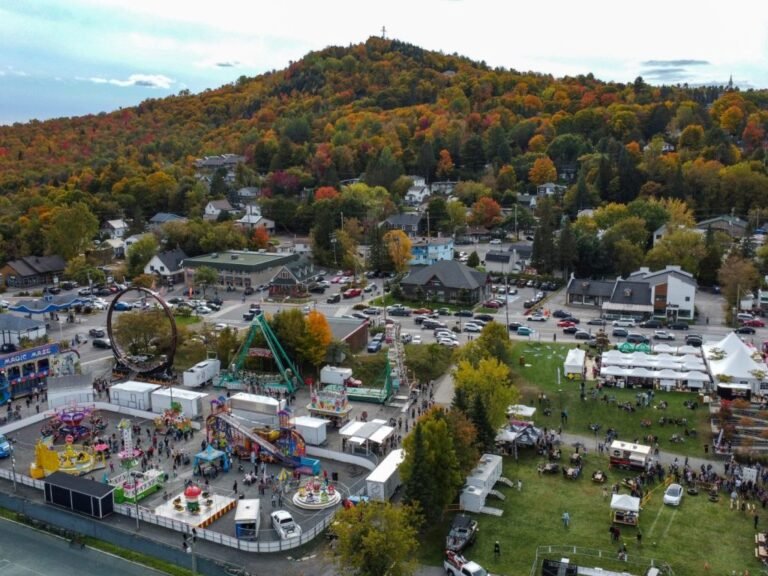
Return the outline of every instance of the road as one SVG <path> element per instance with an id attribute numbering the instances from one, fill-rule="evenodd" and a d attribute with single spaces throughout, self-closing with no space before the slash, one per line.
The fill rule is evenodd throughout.
<path id="1" fill-rule="evenodd" d="M 136 576 L 165 574 L 92 548 L 71 547 L 68 540 L 13 522 L 0 518 L 0 574 L 8 576 L 52 575 L 64 573 L 61 567 L 70 566 L 67 572 L 76 573 L 80 576 L 102 576 L 106 574 L 113 576 Z"/>

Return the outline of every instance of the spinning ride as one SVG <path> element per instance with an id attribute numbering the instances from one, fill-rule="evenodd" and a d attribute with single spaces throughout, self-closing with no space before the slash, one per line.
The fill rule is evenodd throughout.
<path id="1" fill-rule="evenodd" d="M 327 508 L 337 505 L 341 502 L 341 495 L 336 489 L 334 485 L 329 483 L 327 477 L 322 480 L 319 477 L 315 476 L 299 487 L 298 491 L 293 495 L 293 503 L 298 507 L 305 509 L 315 510 Z"/>

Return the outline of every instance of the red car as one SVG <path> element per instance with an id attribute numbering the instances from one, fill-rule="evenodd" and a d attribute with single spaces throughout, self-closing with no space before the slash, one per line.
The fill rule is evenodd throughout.
<path id="1" fill-rule="evenodd" d="M 754 327 L 757 328 L 761 328 L 765 327 L 765 323 L 763 320 L 759 319 L 751 319 L 753 320 L 748 320 L 743 323 L 744 326 Z"/>
<path id="2" fill-rule="evenodd" d="M 497 309 L 501 307 L 501 305 L 498 301 L 492 300 L 488 300 L 490 301 L 484 301 L 482 305 L 483 307 Z"/>
<path id="3" fill-rule="evenodd" d="M 347 299 L 356 297 L 361 295 L 362 294 L 362 290 L 358 288 L 352 288 L 348 289 L 342 293 L 343 298 Z"/>
<path id="4" fill-rule="evenodd" d="M 420 308 L 413 310 L 412 314 L 419 315 L 429 315 L 433 313 L 434 312 L 430 309 L 426 308 Z"/>
<path id="5" fill-rule="evenodd" d="M 575 323 L 569 320 L 564 320 L 559 322 L 558 321 L 557 327 L 564 328 L 575 326 Z"/>

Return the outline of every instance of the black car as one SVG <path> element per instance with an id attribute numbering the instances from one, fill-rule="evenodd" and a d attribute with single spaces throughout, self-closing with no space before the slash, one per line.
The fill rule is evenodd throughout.
<path id="1" fill-rule="evenodd" d="M 207 307 L 214 311 L 218 311 L 221 310 L 221 305 L 211 301 L 208 301 L 206 304 Z"/>
<path id="2" fill-rule="evenodd" d="M 46 289 L 47 292 L 51 294 L 58 294 L 61 292 L 61 288 L 58 286 L 51 286 Z"/>
<path id="3" fill-rule="evenodd" d="M 103 338 L 106 336 L 106 332 L 104 329 L 98 328 L 91 328 L 89 331 L 89 335 L 93 338 Z"/>
<path id="4" fill-rule="evenodd" d="M 221 298 L 217 297 L 214 298 L 209 300 L 208 301 L 208 305 L 214 304 L 215 305 L 222 306 L 224 302 Z"/>
<path id="5" fill-rule="evenodd" d="M 254 288 L 251 286 L 247 286 L 244 290 L 244 295 L 252 295 L 254 292 Z"/>
<path id="6" fill-rule="evenodd" d="M 734 331 L 738 334 L 755 334 L 756 332 L 755 328 L 751 326 L 747 326 L 743 325 L 739 327 Z"/>
<path id="7" fill-rule="evenodd" d="M 113 292 L 108 288 L 99 288 L 98 290 L 94 290 L 95 294 L 102 297 L 107 296 L 111 296 Z"/>
<path id="8" fill-rule="evenodd" d="M 388 311 L 389 315 L 394 316 L 405 316 L 403 317 L 411 316 L 412 312 L 410 308 L 395 308 L 395 309 Z"/>
<path id="9" fill-rule="evenodd" d="M 490 322 L 495 320 L 494 316 L 493 316 L 489 314 L 478 314 L 474 316 L 474 320 L 478 320 L 486 322 Z"/>
<path id="10" fill-rule="evenodd" d="M 553 317 L 561 318 L 565 318 L 570 316 L 570 313 L 566 311 L 558 309 L 551 313 Z"/>
<path id="11" fill-rule="evenodd" d="M 470 318 L 474 316 L 474 313 L 470 310 L 460 310 L 454 313 L 454 315 L 458 317 L 468 317 Z"/>
<path id="12" fill-rule="evenodd" d="M 685 339 L 685 344 L 690 346 L 697 347 L 701 347 L 703 343 L 703 338 L 698 335 L 688 335 Z"/>
<path id="13" fill-rule="evenodd" d="M 339 303 L 341 299 L 341 295 L 337 293 L 326 299 L 327 304 Z"/>
<path id="14" fill-rule="evenodd" d="M 324 286 L 318 284 L 313 286 L 309 288 L 309 292 L 312 293 L 320 294 L 324 294 L 326 289 Z"/>
<path id="15" fill-rule="evenodd" d="M 640 323 L 639 326 L 643 328 L 647 328 L 658 329 L 663 327 L 663 321 L 656 319 L 650 319 Z"/>
<path id="16" fill-rule="evenodd" d="M 518 322 L 510 322 L 508 326 L 510 331 L 517 331 L 518 328 L 524 325 Z"/>
<path id="17" fill-rule="evenodd" d="M 250 311 L 243 314 L 243 320 L 248 322 L 253 321 L 253 320 L 255 316 L 255 312 Z"/>
<path id="18" fill-rule="evenodd" d="M 563 329 L 563 333 L 566 334 L 576 334 L 574 333 L 578 332 L 578 328 L 575 325 L 571 325 L 564 328 Z"/>
<path id="19" fill-rule="evenodd" d="M 19 349 L 18 346 L 12 343 L 3 343 L 0 347 L 0 352 L 3 353 L 10 353 L 15 352 Z"/>
<path id="20" fill-rule="evenodd" d="M 616 337 L 627 337 L 628 335 L 628 330 L 624 328 L 619 327 L 615 327 L 612 331 L 612 335 Z"/>
<path id="21" fill-rule="evenodd" d="M 103 338 L 96 338 L 92 340 L 92 346 L 96 348 L 107 349 L 111 348 L 111 344 L 109 339 Z"/>
<path id="22" fill-rule="evenodd" d="M 575 324 L 579 324 L 580 322 L 581 321 L 577 318 L 569 315 L 562 317 L 562 321 L 569 321 Z"/>
<path id="23" fill-rule="evenodd" d="M 689 328 L 689 324 L 685 322 L 673 322 L 668 325 L 668 329 L 675 330 L 688 330 Z"/>
<path id="24" fill-rule="evenodd" d="M 650 342 L 648 337 L 642 334 L 635 333 L 631 333 L 627 335 L 626 340 L 627 342 L 635 344 L 647 344 Z"/>
<path id="25" fill-rule="evenodd" d="M 588 332 L 583 330 L 579 330 L 574 333 L 574 338 L 578 340 L 589 340 L 593 338 L 591 334 Z"/>

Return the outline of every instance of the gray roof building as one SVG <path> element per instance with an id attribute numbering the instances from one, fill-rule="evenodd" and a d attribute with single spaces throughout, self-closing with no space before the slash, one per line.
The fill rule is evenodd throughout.
<path id="1" fill-rule="evenodd" d="M 409 275 L 401 281 L 400 285 L 405 296 L 414 299 L 424 298 L 441 302 L 453 302 L 465 304 L 477 303 L 488 295 L 488 273 L 480 272 L 454 260 L 442 260 L 430 266 L 418 269 L 412 269 Z"/>

